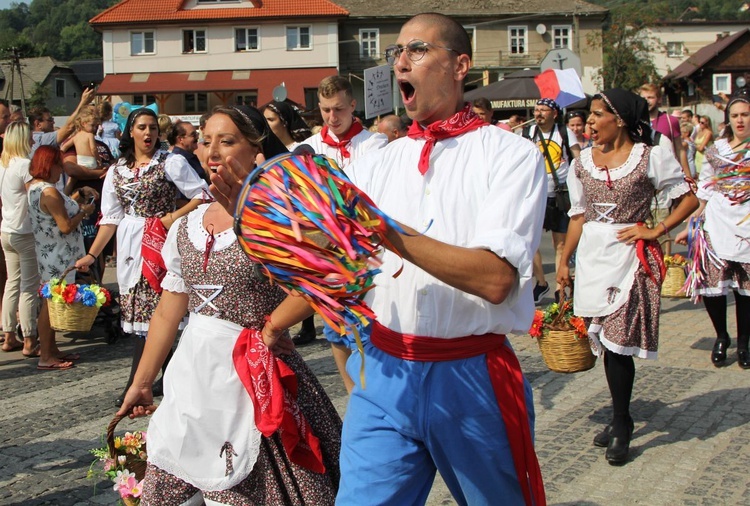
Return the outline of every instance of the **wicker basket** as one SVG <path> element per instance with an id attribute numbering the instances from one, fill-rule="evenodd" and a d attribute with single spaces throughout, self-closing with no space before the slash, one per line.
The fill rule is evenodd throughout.
<path id="1" fill-rule="evenodd" d="M 687 297 L 687 293 L 682 289 L 686 281 L 686 277 L 685 268 L 681 266 L 673 266 L 668 267 L 661 290 L 661 297 L 682 298 Z"/>
<path id="2" fill-rule="evenodd" d="M 591 369 L 595 365 L 596 357 L 591 351 L 588 340 L 577 338 L 575 330 L 549 330 L 547 335 L 537 339 L 543 360 L 549 369 L 555 372 L 566 373 L 582 372 Z"/>
<path id="3" fill-rule="evenodd" d="M 144 478 L 147 465 L 147 461 L 142 459 L 135 455 L 127 454 L 125 467 L 136 475 L 138 482 Z M 110 458 L 117 459 L 117 454 L 114 445 L 114 431 L 117 425 L 126 415 L 115 415 L 107 429 L 106 440 Z M 126 506 L 135 506 L 139 504 L 139 499 L 128 497 L 120 498 Z M 145 441 L 142 450 L 146 451 Z"/>
<path id="4" fill-rule="evenodd" d="M 81 331 L 86 332 L 91 330 L 99 310 L 96 306 L 86 306 L 79 302 L 68 304 L 64 302 L 54 302 L 49 299 L 48 304 L 51 327 L 57 331 Z"/>
<path id="5" fill-rule="evenodd" d="M 596 357 L 591 351 L 588 339 L 579 339 L 572 325 L 566 321 L 564 311 L 561 310 L 548 328 L 547 335 L 542 335 L 537 340 L 543 359 L 548 368 L 554 372 L 567 373 L 581 372 L 590 369 L 595 365 Z M 568 297 L 565 289 L 560 291 L 561 297 L 559 304 L 562 309 Z"/>

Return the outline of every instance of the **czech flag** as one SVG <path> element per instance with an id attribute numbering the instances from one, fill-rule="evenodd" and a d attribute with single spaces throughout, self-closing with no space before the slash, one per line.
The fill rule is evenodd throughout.
<path id="1" fill-rule="evenodd" d="M 580 78 L 574 69 L 548 69 L 534 77 L 534 81 L 540 92 L 540 98 L 549 98 L 554 100 L 560 108 L 564 108 L 581 100 L 585 99 L 585 95 Z"/>

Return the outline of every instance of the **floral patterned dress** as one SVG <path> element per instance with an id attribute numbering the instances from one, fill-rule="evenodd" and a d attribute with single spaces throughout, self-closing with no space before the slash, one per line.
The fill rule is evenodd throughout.
<path id="1" fill-rule="evenodd" d="M 141 251 L 146 218 L 161 217 L 176 209 L 176 188 L 189 199 L 200 198 L 209 192 L 205 182 L 198 177 L 183 158 L 158 149 L 147 166 L 129 168 L 122 158 L 108 171 L 102 192 L 102 218 L 99 225 L 117 224 L 117 242 L 118 254 L 117 271 L 120 294 L 121 324 L 125 332 L 145 335 L 152 315 L 161 296 L 150 285 L 142 273 L 143 262 Z"/>
<path id="2" fill-rule="evenodd" d="M 151 419 L 148 431 L 149 463 L 144 484 L 142 500 L 144 505 L 178 505 L 200 494 L 212 504 L 274 506 L 306 504 L 313 505 L 333 505 L 338 486 L 341 420 L 321 385 L 296 351 L 281 359 L 295 372 L 299 386 L 297 404 L 319 440 L 326 472 L 316 473 L 290 461 L 278 432 L 267 438 L 258 433 L 254 425 L 253 405 L 234 368 L 232 354 L 237 332 L 244 328 L 262 329 L 264 319 L 286 296 L 282 290 L 257 274 L 257 266 L 244 254 L 231 229 L 216 235 L 207 257 L 206 248 L 209 236 L 203 226 L 203 217 L 208 205 L 204 205 L 177 222 L 170 232 L 162 252 L 169 271 L 161 285 L 168 291 L 189 294 L 190 319 L 164 377 L 164 400 Z M 227 461 L 220 450 L 231 444 L 233 458 Z M 223 336 L 226 327 L 235 328 Z"/>
<path id="3" fill-rule="evenodd" d="M 593 163 L 592 148 L 585 149 L 574 163 L 574 169 L 568 176 L 571 204 L 570 216 L 584 214 L 584 225 L 577 251 L 574 308 L 575 314 L 585 317 L 593 351 L 601 353 L 603 347 L 619 354 L 653 359 L 657 357 L 661 283 L 663 279 L 660 271 L 661 249 L 657 242 L 650 242 L 651 251 L 645 243 L 644 263 L 637 258 L 637 246 L 622 243 L 615 238 L 619 229 L 646 221 L 650 214 L 650 203 L 656 190 L 664 191 L 673 200 L 690 191 L 674 156 L 661 148 L 635 144 L 625 164 L 614 168 L 599 168 Z"/>
<path id="4" fill-rule="evenodd" d="M 29 213 L 35 242 L 36 255 L 42 283 L 54 278 L 59 278 L 66 269 L 74 264 L 76 260 L 85 254 L 81 225 L 68 234 L 63 234 L 52 216 L 41 210 L 40 203 L 42 192 L 47 188 L 57 189 L 53 184 L 45 182 L 36 182 L 31 184 L 28 190 Z M 61 193 L 67 214 L 70 219 L 79 212 L 79 206 L 73 199 Z M 66 281 L 70 283 L 74 282 L 75 276 L 75 269 L 66 276 Z"/>

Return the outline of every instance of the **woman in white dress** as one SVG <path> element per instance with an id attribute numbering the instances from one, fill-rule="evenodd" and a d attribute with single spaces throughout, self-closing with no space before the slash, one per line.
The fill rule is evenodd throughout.
<path id="1" fill-rule="evenodd" d="M 698 185 L 698 196 L 701 205 L 695 215 L 704 217 L 703 228 L 708 244 L 723 262 L 719 263 L 706 262 L 705 284 L 696 291 L 702 298 L 717 335 L 711 354 L 712 363 L 717 367 L 724 365 L 727 358 L 727 350 L 731 342 L 727 327 L 727 292 L 732 289 L 735 299 L 737 327 L 737 362 L 742 369 L 750 369 L 750 353 L 747 348 L 750 337 L 750 219 L 746 219 L 750 214 L 750 201 L 734 203 L 730 198 L 734 191 L 733 186 L 723 184 L 711 185 L 715 175 L 733 171 L 739 166 L 750 164 L 750 98 L 746 95 L 738 95 L 730 100 L 725 110 L 726 127 L 723 136 L 707 149 Z M 686 244 L 688 234 L 686 229 L 676 237 L 677 242 Z"/>
<path id="2" fill-rule="evenodd" d="M 143 505 L 177 506 L 183 504 L 212 504 L 282 506 L 294 504 L 332 505 L 338 488 L 341 421 L 329 398 L 300 355 L 294 349 L 287 332 L 278 331 L 270 315 L 287 297 L 280 288 L 257 274 L 258 268 L 243 252 L 233 231 L 234 218 L 217 203 L 203 205 L 179 221 L 170 230 L 163 252 L 168 272 L 162 284 L 164 292 L 151 324 L 143 357 L 132 385 L 118 414 L 136 416 L 153 413 L 148 429 L 148 466 L 141 499 Z M 261 148 L 261 139 L 251 120 L 253 110 L 242 106 L 216 109 L 205 127 L 208 169 L 214 171 L 231 157 L 247 170 L 238 176 L 244 180 Z M 251 395 L 242 372 L 251 348 L 258 351 L 260 363 L 269 359 L 292 372 L 296 393 L 271 381 L 267 389 L 257 389 Z M 288 438 L 296 429 L 281 422 L 282 428 L 261 429 L 268 400 L 263 391 L 291 399 L 287 415 L 297 420 L 299 441 L 291 444 Z M 187 309 L 191 317 L 164 378 L 164 400 L 154 413 L 152 385 L 161 364 L 172 345 L 179 324 Z M 263 150 L 268 158 L 279 153 Z M 253 376 L 251 381 L 267 379 Z"/>
<path id="3" fill-rule="evenodd" d="M 567 178 L 571 201 L 571 220 L 558 274 L 558 283 L 571 287 L 568 262 L 577 248 L 574 313 L 585 318 L 593 350 L 604 355 L 605 372 L 612 399 L 613 420 L 594 440 L 595 445 L 607 447 L 605 457 L 610 464 L 622 464 L 627 461 L 630 442 L 634 425 L 630 412 L 630 401 L 635 375 L 634 357 L 655 359 L 657 354 L 660 290 L 664 274 L 662 253 L 657 239 L 682 222 L 699 204 L 684 180 L 680 167 L 673 155 L 657 146 L 652 146 L 647 104 L 645 100 L 627 90 L 611 89 L 596 95 L 591 103 L 589 119 L 594 147 L 582 150 Z M 653 228 L 643 226 L 650 214 L 650 202 L 656 190 L 667 192 L 676 204 L 671 214 Z"/>
<path id="4" fill-rule="evenodd" d="M 159 282 L 165 273 L 160 251 L 167 230 L 176 219 L 194 209 L 209 195 L 207 184 L 197 175 L 184 158 L 159 149 L 159 131 L 156 114 L 148 108 L 138 108 L 129 115 L 121 143 L 122 157 L 107 172 L 103 186 L 101 209 L 102 217 L 97 235 L 87 254 L 76 262 L 76 268 L 86 268 L 95 262 L 113 235 L 117 233 L 117 275 L 120 295 L 121 325 L 124 331 L 135 335 L 131 375 L 123 392 L 114 402 L 119 406 L 130 385 L 143 349 L 143 340 L 148 331 L 150 319 L 158 303 L 161 291 Z M 182 208 L 176 209 L 176 190 L 192 200 Z"/>

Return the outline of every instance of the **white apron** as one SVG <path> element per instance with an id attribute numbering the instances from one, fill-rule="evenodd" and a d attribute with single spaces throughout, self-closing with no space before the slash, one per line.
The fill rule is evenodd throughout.
<path id="1" fill-rule="evenodd" d="M 261 434 L 255 426 L 253 403 L 235 370 L 231 354 L 236 340 L 243 328 L 228 321 L 192 313 L 188 324 L 164 376 L 164 399 L 152 417 L 147 432 L 148 462 L 202 490 L 217 491 L 229 489 L 243 481 L 250 473 L 258 457 Z M 228 471 L 226 454 L 220 455 L 226 442 L 231 443 L 234 451 L 232 458 L 233 471 Z"/>
<path id="2" fill-rule="evenodd" d="M 142 273 L 142 267 L 143 261 L 141 253 L 143 234 L 146 222 L 145 218 L 131 215 L 125 214 L 117 228 L 117 277 L 120 292 L 124 294 L 134 287 L 139 280 Z"/>
<path id="3" fill-rule="evenodd" d="M 617 232 L 633 224 L 611 224 L 591 221 L 584 223 L 576 257 L 574 312 L 577 316 L 588 317 L 606 316 L 615 312 L 627 302 L 639 263 L 634 245 L 625 244 L 617 239 Z"/>

